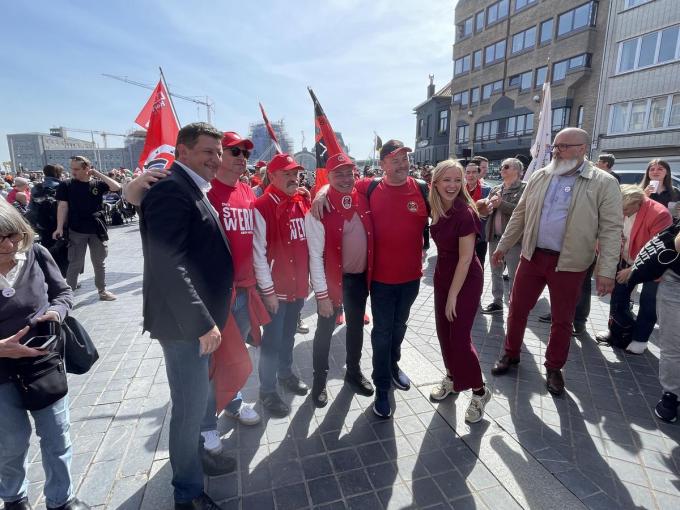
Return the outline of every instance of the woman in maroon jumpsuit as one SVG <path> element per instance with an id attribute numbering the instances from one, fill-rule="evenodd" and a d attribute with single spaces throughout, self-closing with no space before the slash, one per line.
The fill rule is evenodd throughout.
<path id="1" fill-rule="evenodd" d="M 447 375 L 431 392 L 431 399 L 441 400 L 450 394 L 472 389 L 473 393 L 465 417 L 466 421 L 474 423 L 482 419 L 485 406 L 491 398 L 491 393 L 484 385 L 477 353 L 471 339 L 471 331 L 480 302 L 483 286 L 483 269 L 475 253 L 476 238 L 481 232 L 481 225 L 476 208 L 465 187 L 463 167 L 456 160 L 447 160 L 438 164 L 433 173 L 429 198 L 432 210 L 431 235 L 437 246 L 438 256 L 434 276 L 434 294 L 436 327 Z"/>

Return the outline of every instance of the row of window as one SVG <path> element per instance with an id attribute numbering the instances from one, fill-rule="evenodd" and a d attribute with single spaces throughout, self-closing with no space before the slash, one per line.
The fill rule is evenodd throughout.
<path id="1" fill-rule="evenodd" d="M 466 19 L 458 25 L 457 38 L 460 39 L 471 36 L 473 32 L 478 33 L 484 30 L 485 26 L 489 26 L 506 18 L 509 13 L 509 0 L 500 0 L 488 6 L 486 10 L 481 10 L 474 15 Z M 515 0 L 514 6 L 514 10 L 518 11 L 538 2 L 535 0 Z"/>
<path id="2" fill-rule="evenodd" d="M 417 131 L 417 135 L 418 139 L 424 138 L 428 138 L 430 135 L 430 131 L 431 115 L 427 115 L 427 120 L 424 118 L 420 118 L 418 122 Z M 438 135 L 444 134 L 448 131 L 449 115 L 449 110 L 445 109 L 439 111 L 438 127 Z"/>
<path id="3" fill-rule="evenodd" d="M 479 122 L 475 124 L 475 128 L 474 141 L 477 142 L 516 137 L 520 136 L 533 134 L 534 113 L 530 113 L 489 121 Z M 552 131 L 555 132 L 569 126 L 571 110 L 570 106 L 552 109 Z M 456 132 L 456 144 L 467 144 L 470 140 L 470 126 L 466 124 L 457 127 Z M 584 110 L 582 105 L 578 110 L 578 118 L 576 124 L 577 127 L 582 127 Z"/>
<path id="4" fill-rule="evenodd" d="M 628 40 L 619 43 L 617 66 L 617 73 L 622 73 L 672 61 L 680 59 L 680 25 L 676 25 L 671 27 Z"/>
<path id="5" fill-rule="evenodd" d="M 610 134 L 634 132 L 641 132 L 680 126 L 680 94 L 669 95 L 620 103 L 611 105 L 609 129 Z"/>
<path id="6" fill-rule="evenodd" d="M 472 53 L 456 59 L 454 63 L 454 77 L 482 68 L 482 56 L 484 65 L 490 65 L 500 62 L 505 58 L 507 49 L 506 40 L 504 39 L 485 47 L 482 54 L 482 50 L 477 50 Z M 554 21 L 552 18 L 542 22 L 537 26 L 531 27 L 513 35 L 511 39 L 510 54 L 514 55 L 534 48 L 537 44 L 541 45 L 550 43 L 555 35 Z M 557 32 L 555 36 L 559 37 L 588 26 L 595 26 L 597 11 L 597 2 L 591 1 L 559 15 L 557 19 Z"/>
<path id="7" fill-rule="evenodd" d="M 624 8 L 627 9 L 649 2 L 653 0 L 625 0 Z"/>

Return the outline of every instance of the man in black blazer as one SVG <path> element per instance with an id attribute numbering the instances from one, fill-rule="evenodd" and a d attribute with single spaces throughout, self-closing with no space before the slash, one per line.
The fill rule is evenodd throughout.
<path id="1" fill-rule="evenodd" d="M 217 215 L 205 195 L 221 163 L 223 133 L 206 123 L 192 123 L 180 129 L 176 144 L 177 160 L 170 169 L 171 175 L 155 184 L 142 199 L 140 228 L 144 254 L 143 312 L 145 330 L 149 331 L 152 338 L 158 339 L 163 349 L 172 403 L 169 444 L 176 509 L 219 509 L 203 491 L 203 474 L 216 475 L 234 471 L 235 460 L 220 454 L 213 456 L 198 447 L 203 416 L 215 416 L 215 405 L 208 374 L 210 353 L 216 350 L 221 340 L 221 331 L 226 324 L 234 270 L 228 242 L 219 225 Z"/>

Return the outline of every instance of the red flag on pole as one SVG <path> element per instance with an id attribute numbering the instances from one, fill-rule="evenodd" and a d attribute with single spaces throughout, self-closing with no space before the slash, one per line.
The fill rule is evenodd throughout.
<path id="1" fill-rule="evenodd" d="M 314 103 L 315 119 L 315 140 L 316 168 L 315 183 L 311 194 L 314 196 L 320 187 L 328 183 L 326 168 L 326 163 L 328 158 L 342 152 L 333 130 L 318 100 L 311 87 L 307 87 Z"/>
<path id="2" fill-rule="evenodd" d="M 281 155 L 282 151 L 276 135 L 266 114 L 262 104 L 260 102 L 259 105 L 262 115 L 264 123 L 269 135 L 275 146 L 276 153 Z"/>
<path id="3" fill-rule="evenodd" d="M 180 127 L 166 86 L 162 76 L 149 99 L 134 122 L 147 129 L 146 141 L 138 163 L 140 169 L 162 169 L 169 168 L 175 160 L 175 143 Z"/>

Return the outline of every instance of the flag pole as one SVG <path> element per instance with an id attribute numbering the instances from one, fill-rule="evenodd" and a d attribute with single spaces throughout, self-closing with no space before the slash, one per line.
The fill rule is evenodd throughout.
<path id="1" fill-rule="evenodd" d="M 162 67 L 159 66 L 160 76 L 160 78 L 166 91 L 168 95 L 168 99 L 171 109 L 176 120 L 178 126 L 181 125 L 175 108 L 172 100 L 170 91 L 168 86 L 163 72 Z"/>

